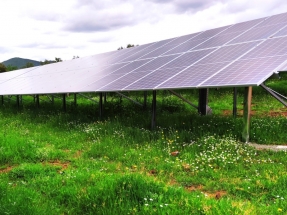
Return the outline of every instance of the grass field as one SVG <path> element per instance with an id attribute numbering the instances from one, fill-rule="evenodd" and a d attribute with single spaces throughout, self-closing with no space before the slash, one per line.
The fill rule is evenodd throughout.
<path id="1" fill-rule="evenodd" d="M 71 104 L 73 97 L 68 97 L 67 112 L 63 112 L 59 98 L 53 105 L 43 101 L 48 99 L 42 96 L 41 105 L 38 109 L 29 96 L 23 97 L 23 105 L 19 110 L 14 101 L 5 101 L 4 106 L 0 108 L 0 214 L 155 214 L 287 214 L 287 152 L 258 151 L 241 142 L 242 122 L 241 112 L 243 99 L 242 95 L 243 89 L 239 89 L 238 117 L 232 118 L 232 89 L 212 89 L 209 95 L 209 104 L 213 110 L 213 116 L 199 116 L 194 108 L 164 91 L 159 92 L 157 110 L 157 129 L 151 130 L 151 109 L 145 110 L 128 101 L 110 93 L 107 98 L 102 119 L 98 117 L 98 104 L 78 96 L 78 104 L 76 108 Z M 287 137 L 286 133 L 287 121 L 285 114 L 286 108 L 266 93 L 260 88 L 254 88 L 253 109 L 250 141 L 262 144 L 287 144 Z M 285 77 L 280 81 L 269 81 L 268 85 L 283 94 L 287 94 Z M 197 90 L 180 90 L 183 96 L 197 103 Z M 143 102 L 142 92 L 132 92 L 128 95 L 138 101 Z M 91 96 L 98 101 L 97 94 Z M 151 94 L 147 103 L 151 104 Z"/>

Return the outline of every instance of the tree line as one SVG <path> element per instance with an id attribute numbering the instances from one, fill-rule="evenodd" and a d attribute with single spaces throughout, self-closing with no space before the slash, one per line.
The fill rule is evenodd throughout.
<path id="1" fill-rule="evenodd" d="M 0 63 L 0 73 L 5 72 L 13 71 L 15 70 L 27 68 L 34 67 L 34 64 L 31 62 L 27 62 L 26 65 L 20 68 L 19 68 L 16 66 L 10 65 L 6 66 L 2 63 Z M 57 57 L 55 57 L 55 60 L 49 60 L 45 59 L 44 61 L 40 61 L 40 65 L 45 65 L 53 63 L 62 62 L 62 59 Z M 131 48 L 136 46 L 135 45 L 133 44 L 129 44 L 125 47 L 127 48 Z M 118 50 L 120 50 L 125 49 L 122 46 L 117 49 Z M 79 56 L 73 56 L 73 59 L 75 59 L 79 58 Z"/>

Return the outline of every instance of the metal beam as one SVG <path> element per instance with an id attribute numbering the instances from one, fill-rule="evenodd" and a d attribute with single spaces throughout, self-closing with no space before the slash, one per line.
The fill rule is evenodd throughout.
<path id="1" fill-rule="evenodd" d="M 151 128 L 154 129 L 155 129 L 156 125 L 156 90 L 153 90 L 153 94 L 152 107 L 152 117 Z"/>
<path id="2" fill-rule="evenodd" d="M 244 99 L 243 106 L 244 104 L 243 111 L 243 124 L 242 141 L 246 143 L 250 142 L 249 141 L 250 135 L 250 124 L 251 112 L 252 94 L 252 88 L 251 86 L 249 87 L 245 87 L 244 95 Z"/>
<path id="3" fill-rule="evenodd" d="M 116 92 L 117 94 L 125 98 L 138 105 L 142 107 L 143 105 L 136 101 L 135 101 L 127 96 L 119 92 Z"/>
<path id="4" fill-rule="evenodd" d="M 197 106 L 186 99 L 179 94 L 175 92 L 172 90 L 168 90 L 169 92 L 178 97 L 184 101 L 189 104 L 193 107 L 197 109 L 198 109 L 198 106 Z"/>
<path id="5" fill-rule="evenodd" d="M 286 97 L 284 97 L 284 96 L 269 88 L 265 85 L 262 83 L 260 86 L 264 89 L 272 96 L 280 102 L 286 107 L 287 107 L 287 103 L 281 98 L 279 97 L 282 97 L 286 99 Z"/>

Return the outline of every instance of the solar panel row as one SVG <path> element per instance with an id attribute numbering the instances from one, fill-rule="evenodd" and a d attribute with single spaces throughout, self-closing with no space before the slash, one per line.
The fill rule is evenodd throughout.
<path id="1" fill-rule="evenodd" d="M 213 29 L 201 32 L 139 46 L 132 48 L 115 51 L 78 59 L 0 74 L 0 95 L 37 94 L 60 93 L 71 92 L 112 91 L 193 88 L 228 86 L 242 86 L 259 85 L 275 72 L 286 67 L 287 57 L 287 13 L 277 15 Z"/>

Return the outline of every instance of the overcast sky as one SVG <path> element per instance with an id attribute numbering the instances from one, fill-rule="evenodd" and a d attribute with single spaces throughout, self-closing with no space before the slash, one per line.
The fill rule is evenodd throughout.
<path id="1" fill-rule="evenodd" d="M 119 46 L 125 46 L 129 43 L 139 45 L 213 28 L 280 13 L 287 12 L 287 0 L 281 0 L 48 0 L 1 0 L 0 27 L 0 62 L 4 61 L 13 57 L 19 57 L 42 61 L 46 59 L 53 60 L 56 56 L 68 61 L 75 56 L 82 57 L 104 52 L 116 50 Z"/>

